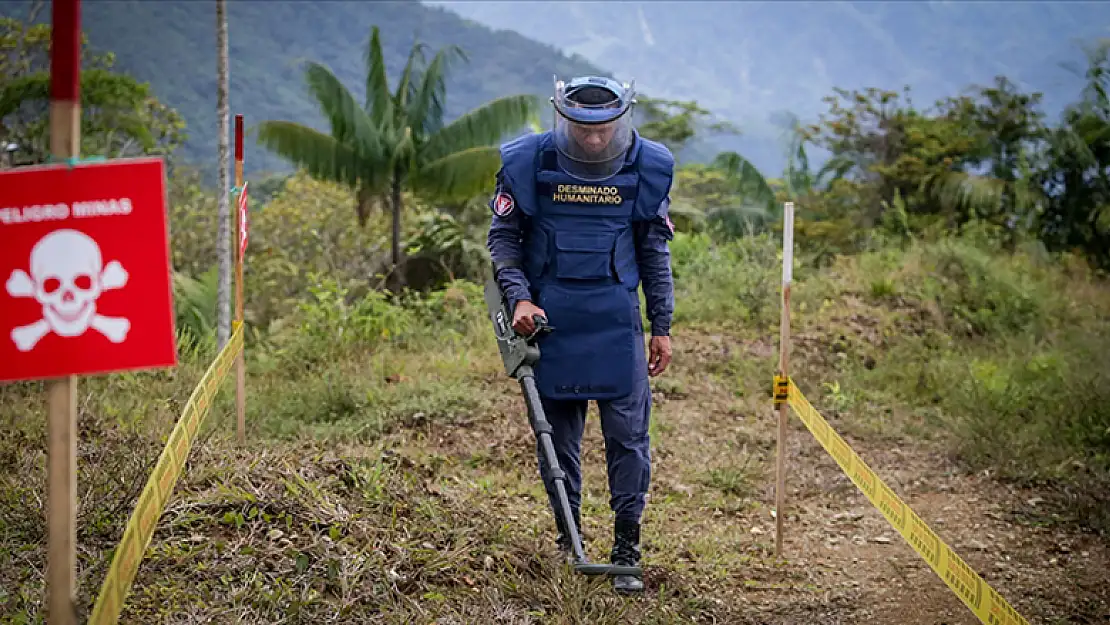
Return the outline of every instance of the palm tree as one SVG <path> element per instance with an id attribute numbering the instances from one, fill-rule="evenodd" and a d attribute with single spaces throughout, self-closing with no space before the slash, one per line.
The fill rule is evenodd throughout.
<path id="1" fill-rule="evenodd" d="M 781 214 L 773 191 L 767 179 L 754 164 L 736 152 L 727 151 L 719 153 L 713 160 L 710 166 L 724 173 L 726 185 L 732 199 L 728 204 L 707 208 L 706 219 L 731 236 L 739 236 L 742 232 L 762 229 L 767 223 Z"/>
<path id="2" fill-rule="evenodd" d="M 358 225 L 365 226 L 372 204 L 388 195 L 392 213 L 392 265 L 396 279 L 400 282 L 402 191 L 407 190 L 430 201 L 457 201 L 480 193 L 489 186 L 501 164 L 497 143 L 509 133 L 537 120 L 538 102 L 534 95 L 514 95 L 495 99 L 463 115 L 448 125 L 444 123 L 445 81 L 448 65 L 454 56 L 467 60 L 461 49 L 452 45 L 440 50 L 425 64 L 425 45 L 415 42 L 394 92 L 389 91 L 379 32 L 374 26 L 366 52 L 365 103 L 360 107 L 350 92 L 327 67 L 310 61 L 306 73 L 308 87 L 331 126 L 330 136 L 291 121 L 269 121 L 259 124 L 259 143 L 305 169 L 315 178 L 346 185 L 356 193 Z"/>
<path id="3" fill-rule="evenodd" d="M 697 230 L 707 225 L 730 237 L 741 236 L 746 232 L 762 229 L 764 225 L 781 212 L 777 206 L 774 192 L 767 178 L 748 160 L 737 152 L 727 151 L 719 153 L 708 165 L 695 164 L 684 166 L 677 176 L 669 212 L 677 221 Z"/>

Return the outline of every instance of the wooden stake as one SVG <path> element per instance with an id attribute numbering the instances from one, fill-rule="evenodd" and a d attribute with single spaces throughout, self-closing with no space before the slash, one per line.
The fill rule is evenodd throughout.
<path id="1" fill-rule="evenodd" d="M 792 274 L 794 208 L 793 202 L 785 202 L 784 207 L 782 302 L 780 332 L 779 375 L 785 379 L 788 375 L 790 303 L 790 289 Z M 776 524 L 775 551 L 777 558 L 782 556 L 783 528 L 783 521 L 785 514 L 785 462 L 786 442 L 789 407 L 787 401 L 778 406 L 778 433 L 777 437 L 775 506 Z"/>
<path id="2" fill-rule="evenodd" d="M 234 243 L 236 251 L 235 279 L 236 305 L 235 319 L 242 324 L 244 317 L 243 284 L 243 270 L 244 256 L 241 244 L 242 228 L 241 220 L 238 210 L 238 204 L 243 192 L 243 117 L 240 113 L 235 118 L 235 185 L 239 190 L 235 205 L 235 232 Z M 237 437 L 240 444 L 245 443 L 245 363 L 244 350 L 240 350 L 236 357 L 236 395 L 237 417 Z"/>
<path id="3" fill-rule="evenodd" d="M 48 487 L 47 622 L 51 625 L 76 625 L 76 511 L 77 459 L 76 376 L 66 377 L 48 381 Z M 80 63 L 80 0 L 52 0 L 50 148 L 53 157 L 63 159 L 80 156 Z"/>
<path id="4" fill-rule="evenodd" d="M 76 377 L 68 376 L 48 383 L 48 528 L 47 584 L 48 606 L 48 624 L 53 625 L 73 625 L 77 624 L 75 583 L 76 553 L 76 435 Z"/>

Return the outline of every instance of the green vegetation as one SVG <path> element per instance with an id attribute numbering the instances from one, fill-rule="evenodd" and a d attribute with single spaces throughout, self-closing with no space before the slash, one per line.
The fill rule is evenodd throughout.
<path id="1" fill-rule="evenodd" d="M 1058 126 L 1047 125 L 1037 107 L 1041 94 L 1022 94 L 1004 77 L 998 77 L 995 85 L 976 88 L 972 95 L 940 99 L 930 111 L 917 110 L 893 92 L 874 88 L 856 92 L 837 91 L 820 123 L 805 128 L 805 138 L 833 153 L 822 174 L 832 172 L 829 192 L 798 197 L 801 208 L 807 220 L 830 220 L 854 231 L 856 237 L 869 237 L 871 228 L 884 222 L 912 237 L 914 232 L 942 232 L 969 226 L 982 227 L 1012 246 L 1021 241 L 1038 241 L 1051 251 L 1080 250 L 1099 266 L 1110 267 L 1110 222 L 1106 149 L 1110 144 L 1110 101 L 1106 93 L 1109 45 L 1104 42 L 1089 49 L 1088 83 L 1077 102 L 1067 108 Z"/>
<path id="2" fill-rule="evenodd" d="M 773 559 L 770 513 L 775 441 L 769 394 L 777 346 L 781 201 L 797 203 L 790 373 L 811 400 L 884 477 L 906 469 L 896 486 L 915 507 L 937 493 L 909 484 L 952 477 L 935 459 L 949 456 L 963 472 L 988 471 L 995 482 L 1046 502 L 1032 521 L 1063 531 L 1110 529 L 1110 356 L 1110 288 L 1106 285 L 1110 140 L 1106 47 L 1091 49 L 1087 89 L 1054 127 L 1037 112 L 1037 95 L 1020 93 L 1006 80 L 922 111 L 885 89 L 837 92 L 819 123 L 799 128 L 785 175 L 767 179 L 737 153 L 679 169 L 673 196 L 678 233 L 672 245 L 677 301 L 673 368 L 654 382 L 653 451 L 657 462 L 645 527 L 649 595 L 637 602 L 613 596 L 604 583 L 574 577 L 559 567 L 552 547 L 553 532 L 518 391 L 502 371 L 482 296 L 488 169 L 459 167 L 445 189 L 427 183 L 433 164 L 454 154 L 489 154 L 488 144 L 529 120 L 525 99 L 496 100 L 449 124 L 439 104 L 452 89 L 434 60 L 392 93 L 383 88 L 389 61 L 374 32 L 368 69 L 368 108 L 358 106 L 330 69 L 351 61 L 332 51 L 308 72 L 332 130 L 285 152 L 306 169 L 266 181 L 252 198 L 251 242 L 246 267 L 248 446 L 233 443 L 233 386 L 226 384 L 147 552 L 124 613 L 126 623 L 179 623 L 242 617 L 264 621 L 623 623 L 751 622 L 752 591 L 772 591 L 775 612 L 818 623 L 834 608 L 811 563 Z M 181 366 L 176 369 L 88 378 L 80 386 L 79 596 L 81 614 L 91 606 L 134 500 L 188 394 L 215 353 L 215 196 L 196 171 L 174 169 L 169 195 Z M 14 623 L 40 622 L 45 548 L 43 383 L 0 386 L 0 562 L 0 611 Z M 792 480 L 790 528 L 802 528 L 832 503 L 848 500 L 842 476 L 823 482 L 811 476 L 826 462 L 794 420 L 792 438 L 801 448 Z M 996 582 L 1031 621 L 1067 608 L 1078 621 L 1098 617 L 1097 591 L 1055 585 L 1062 598 L 1043 599 L 1042 561 L 1024 563 L 1038 575 Z M 600 432 L 591 422 L 585 446 L 584 535 L 595 559 L 608 548 L 610 531 Z M 681 143 L 698 118 L 696 101 L 656 106 L 651 136 Z M 390 168 L 364 185 L 322 155 L 346 151 L 352 173 L 376 163 L 405 164 L 403 185 Z M 385 290 L 381 281 L 400 247 L 406 251 L 406 290 Z M 833 153 L 826 171 L 810 172 L 805 146 L 817 144 Z M 390 191 L 395 219 L 366 210 L 363 201 Z M 819 536 L 795 534 L 792 559 L 825 540 Z M 103 153 L 111 136 L 91 134 L 88 152 Z M 503 126 L 489 123 L 501 106 L 509 111 Z M 998 556 L 984 553 L 972 565 L 989 566 Z M 1027 536 L 1009 544 L 1018 561 Z M 1008 529 L 1020 533 L 1029 520 L 1012 519 Z M 441 206 L 443 191 L 467 190 Z"/>
<path id="3" fill-rule="evenodd" d="M 146 154 L 169 155 L 182 143 L 184 123 L 179 114 L 154 97 L 149 86 L 114 70 L 115 58 L 113 54 L 94 54 L 89 51 L 86 36 L 82 40 L 81 109 L 82 152 L 92 152 L 112 158 Z M 15 19 L 0 17 L 0 138 L 5 144 L 14 143 L 21 148 L 14 154 L 13 165 L 43 163 L 49 156 L 49 129 L 50 69 L 49 65 L 50 27 L 46 25 L 31 25 Z"/>
<path id="4" fill-rule="evenodd" d="M 263 122 L 259 129 L 259 141 L 323 180 L 344 184 L 358 193 L 358 225 L 365 226 L 372 201 L 388 194 L 392 212 L 392 270 L 401 264 L 402 189 L 416 192 L 425 202 L 465 200 L 492 188 L 491 182 L 501 165 L 497 141 L 530 122 L 538 124 L 535 98 L 529 95 L 505 96 L 468 112 L 448 125 L 444 125 L 445 79 L 452 57 L 463 55 L 458 46 L 441 50 L 424 66 L 424 45 L 414 44 L 393 95 L 389 91 L 379 29 L 374 26 L 366 53 L 366 100 L 361 108 L 335 75 L 319 63 L 310 63 L 305 77 L 331 125 L 330 137 L 295 122 Z"/>

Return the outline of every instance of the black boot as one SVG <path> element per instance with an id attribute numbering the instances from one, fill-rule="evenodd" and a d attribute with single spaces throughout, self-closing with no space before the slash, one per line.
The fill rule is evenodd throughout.
<path id="1" fill-rule="evenodd" d="M 573 565 L 575 562 L 573 543 L 568 530 L 563 522 L 561 514 L 556 514 L 556 520 L 557 528 L 559 533 L 556 539 L 556 544 L 560 552 L 564 557 L 566 562 Z M 575 525 L 578 530 L 580 540 L 585 541 L 581 531 L 580 512 L 578 509 L 572 508 L 572 515 Z"/>
<path id="2" fill-rule="evenodd" d="M 640 525 L 635 522 L 616 520 L 614 526 L 614 544 L 611 554 L 611 563 L 620 566 L 639 566 L 641 556 L 640 547 Z M 639 576 L 625 575 L 618 575 L 613 578 L 614 589 L 621 592 L 642 592 L 644 587 L 642 580 Z"/>

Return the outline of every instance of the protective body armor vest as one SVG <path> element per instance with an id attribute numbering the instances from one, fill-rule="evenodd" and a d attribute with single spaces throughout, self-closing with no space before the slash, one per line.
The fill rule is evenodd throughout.
<path id="1" fill-rule="evenodd" d="M 520 210 L 527 216 L 523 245 L 523 270 L 530 283 L 534 303 L 545 311 L 554 331 L 539 342 L 541 357 L 535 368 L 537 386 L 542 396 L 554 399 L 613 399 L 628 395 L 648 375 L 638 290 L 640 280 L 633 234 L 633 223 L 654 218 L 672 186 L 674 158 L 664 145 L 637 136 L 620 172 L 601 182 L 584 182 L 563 172 L 556 164 L 556 149 L 550 132 L 524 136 L 501 146 L 503 170 Z"/>

